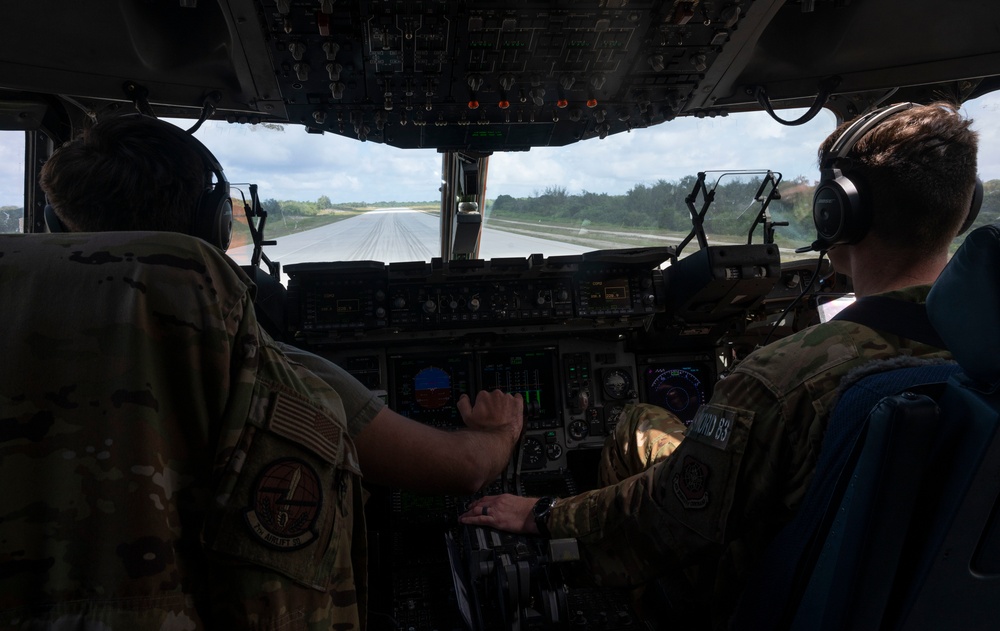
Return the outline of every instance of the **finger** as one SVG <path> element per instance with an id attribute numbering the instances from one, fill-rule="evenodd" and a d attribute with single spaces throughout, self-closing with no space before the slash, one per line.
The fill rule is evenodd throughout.
<path id="1" fill-rule="evenodd" d="M 472 406 L 469 398 L 467 394 L 462 394 L 457 401 L 456 406 L 460 414 L 463 418 L 467 417 L 471 412 Z"/>
<path id="2" fill-rule="evenodd" d="M 485 517 L 481 515 L 469 514 L 467 513 L 459 516 L 459 522 L 468 525 L 481 526 L 490 525 L 491 517 Z"/>

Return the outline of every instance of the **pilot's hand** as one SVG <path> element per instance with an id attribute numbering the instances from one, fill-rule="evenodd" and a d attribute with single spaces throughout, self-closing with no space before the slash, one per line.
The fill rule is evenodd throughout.
<path id="1" fill-rule="evenodd" d="M 499 390 L 479 392 L 473 406 L 468 396 L 463 393 L 457 403 L 457 408 L 467 426 L 475 430 L 491 432 L 503 431 L 508 437 L 512 446 L 520 436 L 523 420 L 523 399 L 521 394 L 507 394 Z"/>
<path id="2" fill-rule="evenodd" d="M 500 530 L 520 534 L 540 534 L 534 520 L 533 511 L 537 498 L 525 497 L 508 494 L 485 496 L 472 502 L 465 513 L 459 515 L 459 522 L 464 524 L 478 526 L 489 526 Z"/>

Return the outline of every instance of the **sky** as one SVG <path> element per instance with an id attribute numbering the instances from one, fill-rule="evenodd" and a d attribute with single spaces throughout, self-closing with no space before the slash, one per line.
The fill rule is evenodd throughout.
<path id="1" fill-rule="evenodd" d="M 653 185 L 660 180 L 675 181 L 698 172 L 723 169 L 770 170 L 780 172 L 786 181 L 802 175 L 817 180 L 816 147 L 834 128 L 834 116 L 824 109 L 811 123 L 793 127 L 781 125 L 762 112 L 745 113 L 712 119 L 681 118 L 655 126 L 556 148 L 535 148 L 528 152 L 496 153 L 490 159 L 487 199 L 502 194 L 523 197 L 540 193 L 552 185 L 574 194 L 583 192 L 623 194 L 637 184 Z M 294 125 L 278 131 L 256 126 L 209 121 L 195 134 L 219 159 L 231 183 L 257 183 L 261 199 L 312 201 L 327 195 L 333 202 L 434 201 L 439 199 L 441 156 L 434 150 L 401 149 L 329 134 L 313 135 Z M 964 109 L 980 134 L 979 170 L 982 180 L 1000 179 L 1000 93 L 967 102 Z M 23 132 L 0 132 L 0 205 L 22 205 L 23 171 Z M 796 118 L 802 110 L 778 112 L 784 119 Z"/>

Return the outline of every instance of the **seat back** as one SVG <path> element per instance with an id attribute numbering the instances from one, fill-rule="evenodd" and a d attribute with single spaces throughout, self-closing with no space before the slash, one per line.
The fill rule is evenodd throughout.
<path id="1" fill-rule="evenodd" d="M 235 394 L 253 388 L 253 374 L 241 363 L 248 335 L 256 330 L 246 277 L 223 255 L 199 239 L 171 233 L 78 233 L 43 235 L 0 235 L 0 302 L 4 315 L 0 335 L 0 475 L 5 481 L 0 511 L 0 611 L 101 598 L 108 602 L 146 592 L 183 598 L 180 582 L 163 578 L 162 569 L 192 563 L 200 534 L 192 518 L 208 500 L 190 491 L 197 486 L 206 488 L 225 418 L 246 418 L 247 410 L 236 409 Z"/>
<path id="2" fill-rule="evenodd" d="M 927 306 L 931 322 L 962 367 L 964 373 L 952 379 L 941 401 L 943 427 L 950 431 L 955 439 L 943 438 L 941 450 L 950 458 L 951 469 L 931 470 L 941 481 L 936 510 L 920 514 L 927 531 L 908 569 L 909 582 L 898 592 L 899 612 L 891 621 L 897 629 L 913 630 L 950 628 L 971 629 L 995 629 L 1000 616 L 1000 435 L 997 430 L 1000 425 L 1000 224 L 981 227 L 968 236 L 939 278 L 928 297 Z"/>
<path id="3" fill-rule="evenodd" d="M 762 629 L 993 629 L 1000 618 L 1000 528 L 997 524 L 1000 488 L 1000 358 L 1000 227 L 986 226 L 969 235 L 933 288 L 926 305 L 930 321 L 957 361 L 957 367 L 896 370 L 866 378 L 845 391 L 831 418 L 816 474 L 796 517 L 771 545 L 760 573 L 745 594 L 732 627 Z M 918 374 L 914 371 L 938 371 L 936 375 Z"/>

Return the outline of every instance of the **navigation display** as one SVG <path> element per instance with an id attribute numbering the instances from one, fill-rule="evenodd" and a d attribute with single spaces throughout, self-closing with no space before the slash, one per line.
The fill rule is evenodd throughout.
<path id="1" fill-rule="evenodd" d="M 423 423 L 444 428 L 455 428 L 465 426 L 455 406 L 461 394 L 474 395 L 472 379 L 473 370 L 471 353 L 451 354 L 419 354 L 390 356 L 393 409 L 404 416 Z"/>
<path id="2" fill-rule="evenodd" d="M 481 353 L 479 357 L 481 370 L 482 386 L 484 390 L 499 389 L 508 393 L 520 393 L 524 399 L 525 407 L 524 417 L 525 423 L 529 428 L 559 426 L 559 417 L 557 409 L 555 376 L 555 349 L 538 349 L 523 351 L 490 351 Z"/>
<path id="3" fill-rule="evenodd" d="M 675 363 L 671 364 L 651 364 L 643 368 L 644 401 L 664 408 L 676 414 L 686 425 L 690 425 L 699 407 L 708 401 L 710 395 L 712 375 L 707 365 L 700 363 Z"/>

